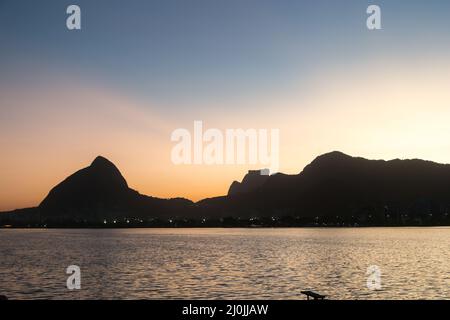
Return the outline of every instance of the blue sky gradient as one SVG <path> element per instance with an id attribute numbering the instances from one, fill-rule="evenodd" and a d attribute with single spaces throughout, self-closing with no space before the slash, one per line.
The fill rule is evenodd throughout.
<path id="1" fill-rule="evenodd" d="M 273 1 L 261 0 L 121 1 L 115 0 L 75 1 L 43 1 L 1 0 L 0 5 L 1 70 L 9 70 L 8 75 L 38 67 L 79 73 L 88 78 L 96 78 L 156 102 L 193 106 L 230 97 L 247 97 L 258 96 L 262 93 L 293 90 L 299 83 L 307 83 L 311 74 L 326 74 L 328 68 L 362 61 L 368 63 L 381 58 L 394 59 L 431 52 L 448 52 L 450 33 L 450 3 L 446 1 L 371 1 L 351 0 L 341 1 L 329 0 L 309 1 L 293 0 Z M 367 4 L 378 4 L 382 7 L 383 31 L 369 32 L 365 26 Z M 82 8 L 82 30 L 74 32 L 65 29 L 65 8 L 74 2 Z"/>

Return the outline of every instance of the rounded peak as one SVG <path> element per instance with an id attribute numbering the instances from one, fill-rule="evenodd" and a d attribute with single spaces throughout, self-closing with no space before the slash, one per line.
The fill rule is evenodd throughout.
<path id="1" fill-rule="evenodd" d="M 106 165 L 113 165 L 113 163 L 106 158 L 102 156 L 97 156 L 91 164 L 91 166 Z"/>
<path id="2" fill-rule="evenodd" d="M 313 162 L 322 161 L 336 161 L 353 159 L 354 158 L 342 152 L 338 151 L 334 151 L 332 152 L 326 153 L 321 155 L 316 158 Z"/>
<path id="3" fill-rule="evenodd" d="M 319 156 L 320 157 L 331 157 L 335 158 L 337 157 L 342 158 L 342 157 L 346 158 L 350 158 L 352 157 L 340 151 L 332 151 Z"/>
<path id="4" fill-rule="evenodd" d="M 91 171 L 100 172 L 106 173 L 118 176 L 122 177 L 121 176 L 121 174 L 119 170 L 116 166 L 116 165 L 104 157 L 102 156 L 97 156 L 94 160 L 89 167 Z"/>
<path id="5" fill-rule="evenodd" d="M 334 151 L 332 152 L 326 153 L 319 156 L 314 159 L 310 164 L 306 166 L 304 170 L 308 171 L 312 169 L 313 168 L 319 168 L 323 169 L 324 167 L 328 167 L 338 165 L 340 165 L 344 163 L 348 163 L 354 159 L 358 159 L 350 156 L 342 152 L 338 151 Z"/>

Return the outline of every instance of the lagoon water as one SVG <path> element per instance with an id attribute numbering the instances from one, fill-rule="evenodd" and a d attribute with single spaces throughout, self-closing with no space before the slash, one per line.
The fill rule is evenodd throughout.
<path id="1" fill-rule="evenodd" d="M 12 299 L 304 299 L 299 291 L 310 289 L 326 295 L 331 299 L 450 299 L 450 228 L 345 228 L 339 229 L 83 229 L 0 229 L 0 293 Z M 78 265 L 81 269 L 81 290 L 67 290 L 65 269 L 70 265 Z M 375 264 L 381 272 L 381 289 L 373 291 L 367 288 L 367 268 Z"/>

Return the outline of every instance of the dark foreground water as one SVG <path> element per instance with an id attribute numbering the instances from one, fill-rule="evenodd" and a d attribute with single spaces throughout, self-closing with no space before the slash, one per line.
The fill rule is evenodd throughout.
<path id="1" fill-rule="evenodd" d="M 156 229 L 64 230 L 60 229 L 46 230 L 0 230 L 0 293 L 16 299 L 272 299 L 301 299 L 300 290 L 312 289 L 335 299 L 450 299 L 450 228 L 371 228 L 366 229 Z M 66 286 L 66 268 L 70 265 L 78 265 L 81 269 L 81 290 L 69 291 Z M 381 289 L 373 291 L 367 287 L 367 268 L 374 265 L 381 271 Z"/>

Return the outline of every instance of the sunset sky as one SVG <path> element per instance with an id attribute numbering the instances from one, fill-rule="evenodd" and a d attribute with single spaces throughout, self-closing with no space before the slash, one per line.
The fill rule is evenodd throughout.
<path id="1" fill-rule="evenodd" d="M 97 155 L 103 155 L 116 164 L 131 187 L 145 194 L 162 197 L 182 196 L 194 200 L 225 194 L 232 180 L 240 180 L 249 169 L 257 169 L 260 165 L 174 165 L 171 160 L 171 133 L 179 127 L 193 131 L 193 121 L 202 120 L 206 128 L 280 129 L 280 172 L 297 173 L 318 155 L 335 150 L 372 159 L 419 158 L 450 164 L 450 1 L 427 0 L 392 1 L 332 0 L 251 0 L 63 1 L 0 0 L 0 211 L 37 205 L 53 186 L 75 171 L 89 165 Z M 66 27 L 66 7 L 71 4 L 80 5 L 82 13 L 82 31 L 69 31 Z M 366 28 L 366 9 L 369 4 L 378 4 L 382 11 L 382 30 L 370 31 Z"/>

